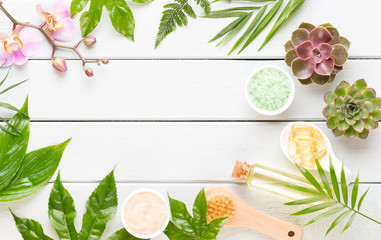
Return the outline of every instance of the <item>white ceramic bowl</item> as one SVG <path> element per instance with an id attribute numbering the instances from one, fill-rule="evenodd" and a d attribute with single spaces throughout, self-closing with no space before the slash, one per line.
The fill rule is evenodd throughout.
<path id="1" fill-rule="evenodd" d="M 168 202 L 163 196 L 163 195 L 156 191 L 151 189 L 140 189 L 135 191 L 128 195 L 128 196 L 124 201 L 121 215 L 122 223 L 125 229 L 132 235 L 138 238 L 145 239 L 150 239 L 156 237 L 162 233 L 163 233 L 169 222 L 170 216 L 170 208 Z M 164 224 L 163 225 L 157 232 L 147 235 L 138 234 L 131 230 L 127 224 L 126 223 L 124 217 L 124 210 L 129 199 L 136 194 L 141 193 L 143 192 L 147 192 L 152 193 L 160 197 L 164 202 L 166 206 L 167 210 L 167 217 Z"/>
<path id="2" fill-rule="evenodd" d="M 283 112 L 287 109 L 288 109 L 292 102 L 294 98 L 295 94 L 295 86 L 293 81 L 291 77 L 288 72 L 287 72 L 283 69 L 277 66 L 269 65 L 258 68 L 254 71 L 250 76 L 247 81 L 245 87 L 245 93 L 246 99 L 250 106 L 257 112 L 263 115 L 277 115 Z M 266 68 L 273 68 L 278 70 L 282 72 L 286 75 L 288 80 L 290 84 L 290 93 L 287 101 L 284 106 L 278 109 L 273 111 L 269 111 L 262 109 L 258 108 L 252 101 L 249 94 L 249 84 L 253 76 L 259 72 L 261 70 Z"/>

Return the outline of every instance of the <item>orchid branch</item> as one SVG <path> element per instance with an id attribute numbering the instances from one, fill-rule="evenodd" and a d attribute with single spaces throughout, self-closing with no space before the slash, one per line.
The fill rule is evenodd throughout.
<path id="1" fill-rule="evenodd" d="M 53 67 L 60 72 L 66 72 L 67 69 L 65 60 L 58 57 L 54 59 L 55 52 L 57 48 L 65 49 L 74 51 L 75 54 L 79 57 L 82 62 L 83 69 L 88 77 L 93 77 L 93 72 L 92 68 L 86 68 L 86 63 L 95 63 L 99 65 L 102 63 L 105 64 L 109 63 L 108 59 L 103 59 L 89 60 L 84 57 L 83 56 L 78 49 L 79 46 L 83 41 L 85 45 L 90 46 L 94 45 L 96 41 L 95 37 L 89 36 L 82 39 L 77 43 L 73 46 L 64 45 L 56 43 L 47 33 L 43 28 L 46 24 L 36 25 L 25 22 L 19 21 L 12 16 L 3 6 L 3 2 L 0 0 L 0 9 L 4 14 L 13 24 L 13 30 L 18 26 L 22 26 L 36 29 L 41 33 L 52 46 L 52 53 L 51 58 Z"/>

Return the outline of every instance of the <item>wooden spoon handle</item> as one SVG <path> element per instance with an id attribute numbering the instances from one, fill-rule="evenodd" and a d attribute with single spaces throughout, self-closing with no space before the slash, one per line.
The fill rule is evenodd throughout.
<path id="1" fill-rule="evenodd" d="M 248 214 L 240 215 L 240 225 L 246 226 L 257 230 L 278 239 L 283 240 L 301 240 L 302 238 L 303 232 L 302 228 L 276 218 L 272 217 L 250 208 L 251 209 L 246 209 Z"/>

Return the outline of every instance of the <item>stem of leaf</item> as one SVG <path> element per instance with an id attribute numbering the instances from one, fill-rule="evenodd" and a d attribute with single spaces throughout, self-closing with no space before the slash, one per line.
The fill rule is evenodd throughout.
<path id="1" fill-rule="evenodd" d="M 345 207 L 358 214 L 376 223 L 381 225 L 381 222 L 378 221 L 374 219 L 369 217 L 358 211 L 340 202 L 335 199 L 332 199 L 335 201 Z"/>

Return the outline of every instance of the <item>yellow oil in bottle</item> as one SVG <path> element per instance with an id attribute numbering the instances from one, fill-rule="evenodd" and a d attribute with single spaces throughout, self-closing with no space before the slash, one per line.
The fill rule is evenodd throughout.
<path id="1" fill-rule="evenodd" d="M 312 194 L 301 192 L 287 187 L 287 185 L 296 185 L 307 188 L 313 190 L 314 188 L 308 181 L 301 177 L 269 167 L 257 163 L 251 165 L 245 180 L 247 184 L 251 187 L 266 191 L 292 200 L 295 200 L 317 196 Z"/>

